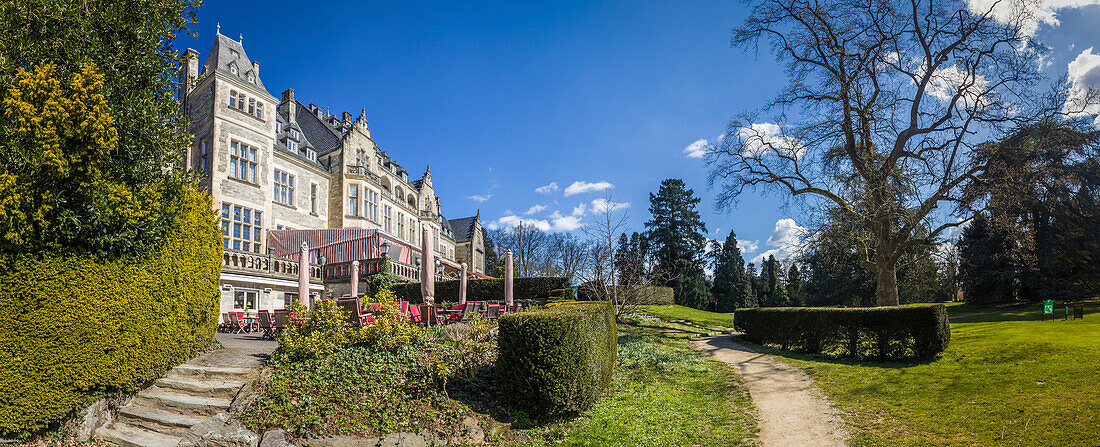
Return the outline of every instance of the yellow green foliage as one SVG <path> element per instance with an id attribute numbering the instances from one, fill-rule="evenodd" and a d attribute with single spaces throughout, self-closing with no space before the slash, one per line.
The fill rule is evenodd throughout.
<path id="1" fill-rule="evenodd" d="M 24 436 L 65 418 L 98 393 L 118 390 L 131 392 L 210 345 L 218 319 L 218 282 L 220 263 L 220 238 L 209 199 L 198 190 L 182 187 L 181 201 L 173 205 L 177 211 L 170 214 L 175 229 L 155 251 L 142 258 L 124 256 L 108 260 L 89 255 L 72 256 L 21 254 L 0 256 L 0 435 Z"/>
<path id="2" fill-rule="evenodd" d="M 15 81 L 0 95 L 3 159 L 0 172 L 0 251 L 13 252 L 70 250 L 74 247 L 87 247 L 100 254 L 141 252 L 130 241 L 149 234 L 149 229 L 161 227 L 164 204 L 171 202 L 166 194 L 178 191 L 179 185 L 166 188 L 167 178 L 146 182 L 134 187 L 108 174 L 103 168 L 113 157 L 119 143 L 119 136 L 105 93 L 104 76 L 93 63 L 86 63 L 66 80 L 60 79 L 57 66 L 45 64 L 28 71 L 22 68 L 15 70 Z"/>
<path id="3" fill-rule="evenodd" d="M 409 345 L 423 332 L 422 328 L 408 323 L 407 318 L 399 312 L 394 294 L 387 289 L 383 289 L 367 302 L 380 304 L 377 309 L 373 310 L 374 324 L 359 326 L 348 323 L 348 316 L 345 310 L 337 306 L 334 300 L 319 301 L 311 311 L 299 302 L 293 302 L 291 310 L 292 317 L 279 339 L 280 345 L 275 354 L 276 358 L 289 361 L 326 357 L 342 346 L 355 345 L 381 350 L 392 351 Z"/>

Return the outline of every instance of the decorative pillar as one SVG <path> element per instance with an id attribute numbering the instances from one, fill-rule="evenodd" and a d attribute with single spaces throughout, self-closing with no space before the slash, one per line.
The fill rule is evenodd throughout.
<path id="1" fill-rule="evenodd" d="M 511 250 L 506 251 L 504 286 L 504 297 L 506 306 L 510 309 L 512 308 L 514 302 L 513 293 L 513 285 L 514 281 L 513 276 L 513 254 Z"/>
<path id="2" fill-rule="evenodd" d="M 467 299 L 467 264 L 463 262 L 460 267 L 460 276 L 458 294 L 459 304 L 465 304 Z"/>
<path id="3" fill-rule="evenodd" d="M 350 289 L 350 296 L 354 297 L 358 297 L 359 264 L 360 266 L 359 260 L 354 260 L 351 264 Z"/>
<path id="4" fill-rule="evenodd" d="M 308 309 L 309 305 L 309 271 L 310 267 L 309 258 L 309 250 L 308 243 L 303 241 L 300 246 L 299 267 L 299 283 L 298 287 L 299 297 L 299 301 L 304 304 Z"/>

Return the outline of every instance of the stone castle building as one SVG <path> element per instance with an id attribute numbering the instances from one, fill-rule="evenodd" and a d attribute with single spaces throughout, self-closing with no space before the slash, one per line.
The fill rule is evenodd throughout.
<path id="1" fill-rule="evenodd" d="M 332 116 L 318 106 L 301 102 L 289 88 L 275 98 L 261 81 L 259 63 L 249 60 L 241 43 L 218 33 L 201 67 L 198 50 L 187 49 L 188 60 L 181 70 L 179 96 L 184 112 L 191 117 L 194 143 L 183 156 L 188 169 L 202 171 L 202 186 L 210 191 L 223 234 L 222 311 L 281 308 L 297 297 L 296 263 L 283 258 L 289 253 L 277 243 L 280 234 L 296 241 L 305 237 L 320 246 L 343 244 L 361 252 L 329 251 L 330 255 L 346 256 L 311 268 L 311 295 L 324 291 L 325 271 L 338 271 L 339 263 L 387 252 L 396 264 L 395 271 L 412 280 L 418 280 L 412 272 L 419 259 L 420 229 L 428 226 L 433 234 L 435 257 L 443 261 L 438 270 L 452 272 L 464 261 L 475 275 L 485 273 L 484 239 L 479 215 L 449 221 L 443 217 L 443 203 L 434 186 L 429 167 L 417 179 L 374 142 L 364 109 L 355 117 L 347 112 Z M 318 230 L 312 236 L 289 230 Z M 321 264 L 323 255 L 312 256 L 312 262 Z"/>

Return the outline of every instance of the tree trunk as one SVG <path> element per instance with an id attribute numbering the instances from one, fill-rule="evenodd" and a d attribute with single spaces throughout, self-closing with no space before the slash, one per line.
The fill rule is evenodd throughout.
<path id="1" fill-rule="evenodd" d="M 899 306 L 899 297 L 897 285 L 896 264 L 891 262 L 886 262 L 881 260 L 875 265 L 876 287 L 876 306 Z"/>

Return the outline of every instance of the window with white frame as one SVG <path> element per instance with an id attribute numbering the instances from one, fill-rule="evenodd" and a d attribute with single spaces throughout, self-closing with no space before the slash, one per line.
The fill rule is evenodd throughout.
<path id="1" fill-rule="evenodd" d="M 256 107 L 255 116 L 258 118 L 262 119 L 263 117 L 263 103 L 261 102 L 257 102 Z"/>
<path id="2" fill-rule="evenodd" d="M 230 177 L 245 181 L 256 184 L 257 150 L 249 145 L 235 141 L 231 141 L 230 148 Z"/>
<path id="3" fill-rule="evenodd" d="M 357 185 L 349 185 L 348 194 L 348 214 L 351 216 L 358 216 L 359 197 L 358 190 L 359 189 Z"/>
<path id="4" fill-rule="evenodd" d="M 288 173 L 275 168 L 274 173 L 274 183 L 273 192 L 274 201 L 289 206 L 294 206 L 294 195 L 295 191 L 294 180 L 294 175 Z"/>
<path id="5" fill-rule="evenodd" d="M 397 216 L 397 234 L 399 238 L 405 238 L 405 222 L 404 215 L 398 211 Z"/>
<path id="6" fill-rule="evenodd" d="M 298 152 L 298 144 L 296 141 L 288 139 L 287 142 L 287 149 L 289 152 L 296 153 Z"/>
<path id="7" fill-rule="evenodd" d="M 316 215 L 317 213 L 317 193 L 318 193 L 317 189 L 318 185 L 315 183 L 310 183 L 310 213 Z"/>
<path id="8" fill-rule="evenodd" d="M 361 150 L 357 150 L 356 155 L 355 166 L 365 166 L 369 163 L 365 151 Z"/>
<path id="9" fill-rule="evenodd" d="M 378 194 L 375 190 L 365 189 L 365 196 L 366 217 L 374 222 L 378 222 L 377 213 L 377 207 Z"/>
<path id="10" fill-rule="evenodd" d="M 252 310 L 256 309 L 258 293 L 258 290 L 238 290 L 240 289 L 234 291 L 234 308 L 239 309 Z"/>
<path id="11" fill-rule="evenodd" d="M 248 105 L 248 114 L 253 115 L 255 115 L 255 109 L 256 109 L 255 105 L 256 103 L 254 98 L 249 98 Z"/>
<path id="12" fill-rule="evenodd" d="M 234 90 L 230 91 L 229 103 L 229 107 L 232 108 L 238 108 L 238 92 Z"/>
<path id="13" fill-rule="evenodd" d="M 413 242 L 417 242 L 416 227 L 416 220 L 413 218 L 409 218 L 409 240 Z M 436 238 L 438 242 L 438 234 Z"/>
<path id="14" fill-rule="evenodd" d="M 293 302 L 297 300 L 299 295 L 296 293 L 286 292 L 283 296 L 284 309 L 290 309 Z"/>
<path id="15" fill-rule="evenodd" d="M 388 233 L 392 232 L 391 231 L 391 207 L 386 204 L 382 204 L 383 218 L 383 230 Z"/>
<path id="16" fill-rule="evenodd" d="M 289 132 L 290 136 L 296 140 L 300 139 L 300 134 L 298 130 L 292 128 Z"/>
<path id="17" fill-rule="evenodd" d="M 228 249 L 248 251 L 257 253 L 261 252 L 262 215 L 261 211 L 228 203 L 222 203 L 221 225 L 223 236 L 223 248 Z"/>
<path id="18" fill-rule="evenodd" d="M 316 151 L 312 149 L 307 149 L 306 151 L 306 155 L 308 159 L 312 161 L 316 161 L 317 155 Z"/>

